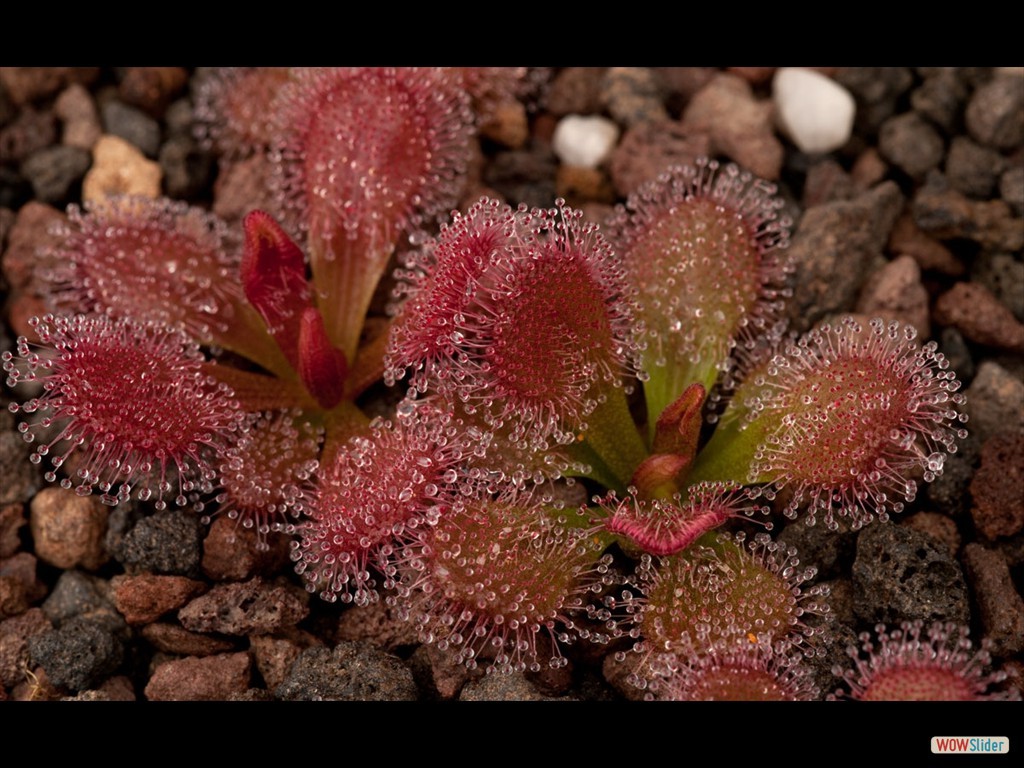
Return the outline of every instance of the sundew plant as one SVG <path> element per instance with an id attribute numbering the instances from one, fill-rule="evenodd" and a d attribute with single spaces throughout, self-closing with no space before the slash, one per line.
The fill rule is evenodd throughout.
<path id="1" fill-rule="evenodd" d="M 912 327 L 847 317 L 795 336 L 781 322 L 795 272 L 786 252 L 792 227 L 774 186 L 731 164 L 709 159 L 666 168 L 598 226 L 560 199 L 538 209 L 486 197 L 458 209 L 478 127 L 495 106 L 530 90 L 530 68 L 244 68 L 214 72 L 196 99 L 202 137 L 224 157 L 264 156 L 272 168 L 270 209 L 251 211 L 237 229 L 206 211 L 169 200 L 117 197 L 71 209 L 42 276 L 50 308 L 2 359 L 8 385 L 35 387 L 13 410 L 48 480 L 115 505 L 129 498 L 188 514 L 225 514 L 261 537 L 288 537 L 298 578 L 321 600 L 362 605 L 384 601 L 455 663 L 499 673 L 564 666 L 571 645 L 598 643 L 631 667 L 630 679 L 651 698 L 821 698 L 802 664 L 828 626 L 827 594 L 795 551 L 772 538 L 771 510 L 824 527 L 856 529 L 899 513 L 964 438 L 961 386 L 934 342 L 920 343 Z M 374 296 L 389 291 L 387 320 L 372 315 Z M 971 672 L 965 691 L 991 681 Z M 848 674 L 855 696 L 868 687 Z M 903 640 L 882 634 L 885 650 Z"/>

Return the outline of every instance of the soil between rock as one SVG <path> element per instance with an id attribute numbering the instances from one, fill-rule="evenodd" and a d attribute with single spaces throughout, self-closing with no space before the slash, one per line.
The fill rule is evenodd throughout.
<path id="1" fill-rule="evenodd" d="M 858 100 L 854 134 L 842 148 L 821 157 L 800 153 L 771 122 L 771 68 L 558 68 L 536 72 L 542 95 L 531 97 L 528 109 L 500 111 L 481 131 L 479 159 L 460 208 L 484 194 L 548 208 L 559 195 L 598 222 L 635 187 L 669 165 L 706 153 L 740 162 L 777 181 L 795 222 L 792 250 L 798 263 L 789 320 L 798 331 L 845 312 L 903 320 L 938 342 L 967 389 L 970 435 L 939 477 L 890 522 L 836 535 L 779 519 L 775 530 L 831 588 L 834 622 L 815 670 L 823 696 L 838 685 L 829 668 L 845 662 L 844 647 L 877 622 L 945 620 L 969 624 L 973 641 L 989 638 L 995 660 L 1018 689 L 1024 676 L 1024 523 L 1019 512 L 1024 492 L 1024 223 L 1024 74 L 984 68 L 823 68 Z M 222 518 L 207 526 L 188 513 L 160 513 L 135 502 L 111 510 L 95 500 L 66 496 L 44 482 L 7 411 L 0 412 L 0 699 L 530 699 L 610 700 L 636 697 L 592 648 L 571 649 L 569 669 L 494 680 L 447 667 L 381 605 L 355 609 L 328 604 L 304 593 L 281 538 L 269 552 L 256 551 L 254 538 Z M 28 68 L 0 67 L 0 233 L 5 301 L 0 349 L 9 349 L 27 317 L 41 310 L 27 290 L 48 225 L 93 182 L 158 193 L 215 211 L 232 222 L 261 201 L 257 169 L 217 157 L 194 139 L 192 99 L 203 68 Z M 613 153 L 599 168 L 585 171 L 560 164 L 550 145 L 558 120 L 567 114 L 603 114 L 623 132 Z M 101 162 L 101 149 L 126 153 L 106 162 L 107 180 L 86 175 Z M 4 388 L 0 405 L 15 398 Z"/>

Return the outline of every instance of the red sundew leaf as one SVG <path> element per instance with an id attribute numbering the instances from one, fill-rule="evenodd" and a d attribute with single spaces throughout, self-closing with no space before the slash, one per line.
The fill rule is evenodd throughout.
<path id="1" fill-rule="evenodd" d="M 687 387 L 677 400 L 668 406 L 658 418 L 652 450 L 656 453 L 672 452 L 692 457 L 695 453 L 702 424 L 701 410 L 706 394 L 706 389 L 698 382 Z"/>
<path id="2" fill-rule="evenodd" d="M 322 315 L 315 307 L 308 307 L 302 312 L 298 340 L 298 371 L 308 390 L 324 409 L 329 410 L 339 403 L 344 397 L 348 366 L 344 353 L 332 346 L 327 336 Z"/>
<path id="3" fill-rule="evenodd" d="M 300 319 L 304 310 L 311 306 L 309 285 L 306 276 L 304 255 L 300 249 L 269 214 L 258 210 L 248 213 L 243 222 L 245 236 L 243 254 L 240 269 L 242 284 L 247 299 L 263 318 L 269 331 L 293 367 L 298 367 L 298 346 Z"/>

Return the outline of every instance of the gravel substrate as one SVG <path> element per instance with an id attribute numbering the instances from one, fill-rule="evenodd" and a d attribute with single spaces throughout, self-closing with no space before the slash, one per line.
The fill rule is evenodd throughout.
<path id="1" fill-rule="evenodd" d="M 994 662 L 1018 689 L 1024 679 L 1024 109 L 1024 68 L 818 68 L 857 105 L 850 137 L 828 153 L 802 153 L 773 118 L 772 68 L 543 68 L 534 73 L 537 89 L 522 101 L 503 105 L 480 130 L 479 148 L 460 208 L 489 193 L 513 204 L 550 207 L 559 195 L 598 223 L 634 189 L 672 164 L 708 155 L 734 161 L 777 183 L 795 223 L 791 249 L 797 265 L 787 319 L 799 331 L 846 313 L 910 323 L 924 340 L 935 340 L 965 386 L 970 433 L 939 477 L 890 521 L 839 533 L 779 520 L 774 531 L 831 587 L 832 622 L 815 668 L 822 697 L 840 684 L 829 672 L 861 631 L 910 619 L 968 624 L 972 640 L 989 639 Z M 486 676 L 450 667 L 381 605 L 359 608 L 327 603 L 306 593 L 288 558 L 288 540 L 272 537 L 270 551 L 258 551 L 254 537 L 223 517 L 208 525 L 188 511 L 161 512 L 135 501 L 112 508 L 45 483 L 6 407 L 16 396 L 5 387 L 0 398 L 0 700 L 279 700 L 636 699 L 601 649 L 572 648 L 569 667 L 530 675 Z M 265 169 L 255 158 L 221 159 L 195 136 L 193 106 L 203 68 L 0 68 L 0 297 L 4 298 L 0 349 L 9 350 L 29 317 L 46 310 L 31 288 L 38 255 L 67 206 L 107 193 L 161 194 L 213 211 L 233 226 L 266 199 Z M 611 146 L 568 166 L 553 147 L 566 116 L 600 116 L 594 138 Z"/>

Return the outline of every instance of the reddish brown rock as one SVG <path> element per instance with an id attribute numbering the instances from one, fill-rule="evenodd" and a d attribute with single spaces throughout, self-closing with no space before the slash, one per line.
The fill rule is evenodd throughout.
<path id="1" fill-rule="evenodd" d="M 420 645 L 410 658 L 409 662 L 418 686 L 429 693 L 431 697 L 444 701 L 455 700 L 468 680 L 480 675 L 478 670 L 475 674 L 464 665 L 452 663 L 450 657 L 432 645 Z"/>
<path id="2" fill-rule="evenodd" d="M 144 696 L 151 701 L 213 701 L 228 700 L 231 696 L 243 694 L 249 687 L 251 675 L 251 657 L 246 653 L 233 653 L 200 658 L 190 657 L 165 663 L 157 667 L 145 688 Z"/>
<path id="3" fill-rule="evenodd" d="M 259 574 L 279 571 L 289 563 L 289 544 L 287 536 L 272 534 L 266 539 L 270 549 L 262 550 L 258 549 L 259 537 L 254 530 L 241 527 L 237 522 L 225 516 L 219 516 L 212 522 L 203 543 L 202 567 L 205 574 L 214 581 L 242 581 Z"/>
<path id="4" fill-rule="evenodd" d="M 754 85 L 767 83 L 770 79 L 778 67 L 728 67 L 727 71 L 740 77 Z"/>
<path id="5" fill-rule="evenodd" d="M 480 134 L 503 146 L 515 149 L 523 147 L 530 136 L 530 130 L 525 107 L 520 101 L 511 101 L 497 104 L 493 110 L 488 113 L 488 120 L 480 126 Z"/>
<path id="6" fill-rule="evenodd" d="M 1015 216 L 1010 205 L 1002 200 L 976 201 L 951 188 L 947 180 L 939 174 L 930 174 L 925 184 L 916 190 L 912 203 L 912 209 L 915 222 L 921 229 L 940 239 L 966 238 L 974 241 L 986 250 L 1001 251 L 1015 251 L 1024 247 L 1024 228 L 1019 217 Z"/>
<path id="7" fill-rule="evenodd" d="M 971 512 L 976 529 L 988 540 L 1012 536 L 1024 529 L 1024 456 L 1024 434 L 1011 432 L 994 436 L 985 442 L 981 451 L 981 463 L 970 483 L 970 490 L 973 501 Z"/>
<path id="8" fill-rule="evenodd" d="M 214 187 L 213 213 L 228 222 L 240 221 L 245 214 L 254 209 L 274 210 L 269 181 L 272 172 L 269 161 L 260 153 L 249 158 L 228 164 L 222 163 Z"/>
<path id="9" fill-rule="evenodd" d="M 28 552 L 18 552 L 8 558 L 0 560 L 0 578 L 11 579 L 20 584 L 20 591 L 11 586 L 7 589 L 12 596 L 23 591 L 24 599 L 29 605 L 41 599 L 47 594 L 48 588 L 39 578 L 37 572 L 38 559 L 34 555 Z"/>
<path id="10" fill-rule="evenodd" d="M 0 163 L 7 165 L 18 166 L 36 153 L 54 144 L 57 134 L 56 116 L 49 110 L 38 111 L 31 108 L 24 108 L 10 124 L 0 127 Z"/>
<path id="11" fill-rule="evenodd" d="M 199 657 L 225 653 L 235 649 L 235 644 L 229 640 L 189 631 L 177 624 L 165 623 L 155 623 L 142 626 L 140 633 L 152 646 L 163 653 Z"/>
<path id="12" fill-rule="evenodd" d="M 127 67 L 118 88 L 119 95 L 124 102 L 139 107 L 152 115 L 159 115 L 164 111 L 171 100 L 181 94 L 188 81 L 189 74 L 183 67 Z"/>
<path id="13" fill-rule="evenodd" d="M 1024 650 L 1024 601 L 1016 590 L 1006 560 L 999 552 L 987 549 L 980 544 L 970 543 L 965 546 L 962 559 L 966 574 L 973 590 L 985 636 L 991 639 L 993 653 L 1000 656 L 1016 654 Z"/>
<path id="14" fill-rule="evenodd" d="M 906 254 L 912 256 L 922 270 L 929 270 L 952 276 L 959 276 L 965 273 L 965 267 L 946 246 L 917 227 L 911 214 L 907 212 L 898 218 L 889 237 L 888 252 L 894 255 Z"/>
<path id="15" fill-rule="evenodd" d="M 30 655 L 28 649 L 28 639 L 52 629 L 52 625 L 40 608 L 31 608 L 19 615 L 0 621 L 0 689 L 13 687 L 26 680 L 26 673 L 30 666 Z"/>
<path id="16" fill-rule="evenodd" d="M 726 155 L 756 175 L 768 180 L 778 180 L 785 150 L 774 132 L 772 121 L 773 108 L 770 101 L 756 99 L 748 82 L 734 75 L 723 73 L 714 78 L 692 98 L 683 115 L 683 123 L 691 129 L 710 134 L 714 152 Z"/>
<path id="17" fill-rule="evenodd" d="M 8 503 L 0 507 L 0 559 L 12 556 L 21 546 L 19 531 L 26 523 L 23 506 L 17 503 Z"/>
<path id="18" fill-rule="evenodd" d="M 927 340 L 931 335 L 929 312 L 929 295 L 921 280 L 921 272 L 917 263 L 909 254 L 898 257 L 870 275 L 863 288 L 856 307 L 856 312 L 873 317 L 878 316 L 888 321 L 895 320 L 912 325 L 918 332 L 918 338 Z"/>
<path id="19" fill-rule="evenodd" d="M 954 520 L 948 516 L 937 512 L 919 512 L 907 518 L 902 524 L 927 535 L 944 546 L 950 556 L 955 556 L 959 550 L 961 542 L 961 538 Z"/>
<path id="20" fill-rule="evenodd" d="M 308 648 L 323 645 L 322 641 L 310 634 L 298 631 L 294 636 L 285 637 L 255 636 L 250 639 L 250 650 L 255 658 L 256 666 L 268 689 L 273 690 L 283 683 L 292 665 L 302 652 Z"/>
<path id="21" fill-rule="evenodd" d="M 293 626 L 306 616 L 309 610 L 306 593 L 295 588 L 265 583 L 258 577 L 244 583 L 233 583 L 216 586 L 204 595 L 194 599 L 178 612 L 178 618 L 187 629 L 199 632 L 215 632 L 231 635 L 270 634 L 281 628 Z"/>
<path id="22" fill-rule="evenodd" d="M 180 576 L 148 574 L 115 576 L 111 581 L 115 605 L 128 624 L 135 625 L 151 623 L 163 615 L 179 608 L 206 589 L 206 583 Z"/>
<path id="23" fill-rule="evenodd" d="M 888 165 L 881 156 L 876 148 L 870 146 L 858 156 L 850 170 L 851 181 L 859 192 L 863 192 L 883 180 L 889 171 Z"/>
<path id="24" fill-rule="evenodd" d="M 839 163 L 830 157 L 825 157 L 811 166 L 807 173 L 804 186 L 803 205 L 805 209 L 837 200 L 848 199 L 854 195 L 855 189 L 851 179 Z"/>
<path id="25" fill-rule="evenodd" d="M 93 98 L 83 86 L 75 84 L 65 89 L 55 101 L 54 108 L 56 114 L 63 124 L 62 144 L 90 151 L 102 134 L 102 125 Z"/>
<path id="26" fill-rule="evenodd" d="M 56 701 L 62 698 L 66 693 L 57 688 L 50 680 L 45 670 L 41 666 L 24 670 L 24 675 L 21 682 L 12 689 L 10 699 L 14 701 Z"/>
<path id="27" fill-rule="evenodd" d="M 570 206 L 578 207 L 585 202 L 602 202 L 608 204 L 615 202 L 615 191 L 608 177 L 603 170 L 596 168 L 584 168 L 564 165 L 560 165 L 556 179 L 556 191 L 559 196 L 567 200 Z"/>
<path id="28" fill-rule="evenodd" d="M 37 555 L 43 561 L 60 568 L 69 569 L 80 567 L 93 572 L 110 560 L 103 542 L 110 510 L 94 496 L 80 496 L 54 485 L 41 490 L 33 499 L 30 505 L 30 527 Z"/>
<path id="29" fill-rule="evenodd" d="M 340 640 L 370 642 L 386 650 L 393 650 L 400 646 L 416 643 L 418 639 L 412 623 L 403 620 L 397 616 L 393 612 L 383 601 L 363 606 L 352 607 L 341 614 L 338 621 L 336 638 Z"/>
<path id="30" fill-rule="evenodd" d="M 627 130 L 612 154 L 609 164 L 612 179 L 618 194 L 625 198 L 644 183 L 655 179 L 671 165 L 690 165 L 699 157 L 709 154 L 711 148 L 709 135 L 705 132 L 693 130 L 676 121 L 667 120 L 639 124 Z"/>
<path id="31" fill-rule="evenodd" d="M 65 217 L 60 211 L 48 205 L 35 201 L 30 201 L 19 209 L 16 221 L 8 233 L 7 246 L 2 258 L 2 269 L 12 288 L 23 289 L 29 286 L 36 271 L 42 266 L 37 252 L 40 248 L 55 245 L 59 239 L 50 233 L 51 227 L 64 221 Z"/>
<path id="32" fill-rule="evenodd" d="M 980 344 L 1013 351 L 1024 351 L 1024 325 L 1014 317 L 1013 313 L 994 296 L 990 290 L 975 282 L 958 282 L 949 290 L 940 296 L 936 302 L 933 317 L 938 324 L 955 326 L 965 338 Z"/>
<path id="33" fill-rule="evenodd" d="M 12 101 L 19 105 L 53 96 L 71 83 L 91 84 L 99 74 L 99 67 L 0 67 L 0 81 Z"/>
<path id="34" fill-rule="evenodd" d="M 0 575 L 0 619 L 4 619 L 22 614 L 28 609 L 30 602 L 25 585 L 15 577 Z"/>
<path id="35" fill-rule="evenodd" d="M 1024 384 L 1018 376 L 991 360 L 984 360 L 979 366 L 970 387 L 965 392 L 967 400 L 965 410 L 969 416 L 968 426 L 970 433 L 982 443 L 994 436 L 1007 431 L 1024 431 Z"/>
<path id="36" fill-rule="evenodd" d="M 599 112 L 601 108 L 600 98 L 602 82 L 606 68 L 600 67 L 567 67 L 559 72 L 552 80 L 546 94 L 545 105 L 549 111 L 556 115 L 579 114 L 589 114 Z"/>

